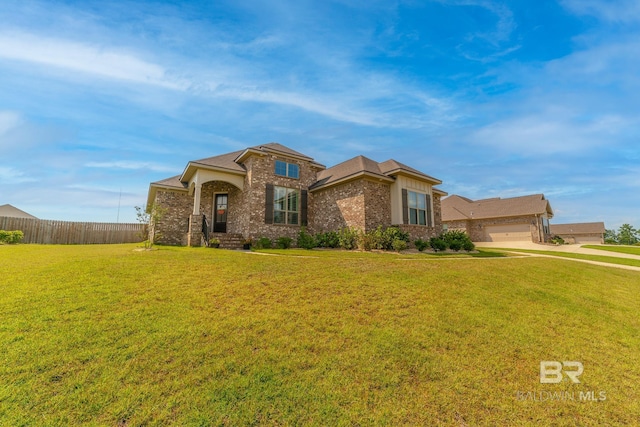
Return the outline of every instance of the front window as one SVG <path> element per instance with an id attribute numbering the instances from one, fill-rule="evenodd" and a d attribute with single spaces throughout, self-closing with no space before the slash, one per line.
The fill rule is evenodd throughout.
<path id="1" fill-rule="evenodd" d="M 297 164 L 285 162 L 286 161 L 276 160 L 275 163 L 275 174 L 278 175 L 298 179 L 299 177 L 299 167 Z"/>
<path id="2" fill-rule="evenodd" d="M 422 193 L 412 192 L 414 191 L 407 191 L 408 198 L 409 220 L 409 224 L 420 225 L 427 225 L 427 216 L 426 199 L 426 195 Z"/>
<path id="3" fill-rule="evenodd" d="M 549 219 L 546 217 L 542 217 L 542 220 L 543 230 L 545 234 L 550 234 L 550 232 Z"/>
<path id="4" fill-rule="evenodd" d="M 299 223 L 300 201 L 298 190 L 282 187 L 274 187 L 274 224 L 285 224 L 298 225 Z"/>

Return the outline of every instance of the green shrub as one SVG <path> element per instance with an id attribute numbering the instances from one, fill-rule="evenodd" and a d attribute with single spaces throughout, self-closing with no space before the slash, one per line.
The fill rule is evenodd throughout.
<path id="1" fill-rule="evenodd" d="M 360 233 L 358 237 L 358 247 L 362 250 L 369 251 L 373 249 L 377 249 L 377 241 L 375 236 L 373 232 L 367 233 Z"/>
<path id="2" fill-rule="evenodd" d="M 23 232 L 18 230 L 14 231 L 10 231 L 0 230 L 0 243 L 15 244 L 19 243 L 24 238 L 24 234 Z"/>
<path id="3" fill-rule="evenodd" d="M 566 242 L 564 240 L 561 236 L 555 235 L 550 239 L 551 244 L 552 243 L 558 245 L 562 245 Z"/>
<path id="4" fill-rule="evenodd" d="M 458 251 L 462 248 L 463 244 L 463 243 L 457 240 L 454 240 L 449 243 L 449 249 L 450 249 L 457 252 Z"/>
<path id="5" fill-rule="evenodd" d="M 425 241 L 421 239 L 418 239 L 414 241 L 414 243 L 415 247 L 421 252 L 428 248 L 430 246 L 429 241 Z"/>
<path id="6" fill-rule="evenodd" d="M 256 249 L 268 249 L 272 248 L 272 242 L 269 238 L 265 237 L 261 237 L 255 242 L 254 247 Z"/>
<path id="7" fill-rule="evenodd" d="M 340 247 L 339 234 L 334 231 L 330 231 L 325 233 L 318 233 L 313 237 L 315 237 L 316 245 L 317 247 L 326 248 L 336 248 Z"/>
<path id="8" fill-rule="evenodd" d="M 445 241 L 447 245 L 451 250 L 458 251 L 463 248 L 467 249 L 465 248 L 471 248 L 470 250 L 476 249 L 471 241 L 469 236 L 464 231 L 458 230 L 451 230 L 441 234 L 440 238 Z"/>
<path id="9" fill-rule="evenodd" d="M 447 249 L 447 243 L 441 238 L 437 237 L 433 237 L 429 240 L 429 244 L 432 249 L 436 252 L 441 251 L 443 251 Z"/>
<path id="10" fill-rule="evenodd" d="M 299 248 L 310 249 L 308 250 L 315 248 L 317 244 L 316 239 L 311 235 L 307 233 L 304 227 L 300 231 L 297 240 L 297 245 Z"/>
<path id="11" fill-rule="evenodd" d="M 469 240 L 463 243 L 462 247 L 465 251 L 470 252 L 474 250 L 475 250 L 475 245 Z"/>
<path id="12" fill-rule="evenodd" d="M 339 247 L 343 249 L 350 250 L 357 249 L 358 239 L 360 232 L 354 228 L 347 227 L 342 229 L 338 233 Z"/>
<path id="13" fill-rule="evenodd" d="M 378 226 L 376 229 L 366 233 L 362 239 L 362 242 L 365 250 L 375 249 L 382 250 L 394 250 L 394 241 L 399 240 L 408 243 L 410 239 L 408 233 L 402 231 L 399 227 L 393 226 L 388 227 L 384 230 L 382 226 Z"/>
<path id="14" fill-rule="evenodd" d="M 276 248 L 281 249 L 289 249 L 291 246 L 293 239 L 289 237 L 279 237 L 276 241 Z"/>
<path id="15" fill-rule="evenodd" d="M 399 252 L 407 249 L 408 245 L 407 241 L 397 238 L 393 240 L 392 245 L 393 249 L 397 252 Z"/>

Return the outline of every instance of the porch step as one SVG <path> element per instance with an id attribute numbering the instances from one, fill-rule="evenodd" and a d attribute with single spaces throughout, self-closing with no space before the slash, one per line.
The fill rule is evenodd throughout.
<path id="1" fill-rule="evenodd" d="M 211 238 L 217 238 L 220 242 L 220 248 L 225 249 L 239 250 L 243 249 L 244 240 L 243 236 L 239 234 L 227 233 L 212 233 L 208 236 Z"/>

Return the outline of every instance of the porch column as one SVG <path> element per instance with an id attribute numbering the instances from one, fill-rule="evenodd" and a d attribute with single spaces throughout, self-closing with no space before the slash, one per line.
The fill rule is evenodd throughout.
<path id="1" fill-rule="evenodd" d="M 193 215 L 200 215 L 200 205 L 201 195 L 202 185 L 200 184 L 195 184 L 194 195 L 194 204 Z"/>
<path id="2" fill-rule="evenodd" d="M 187 242 L 188 246 L 197 247 L 202 246 L 202 237 L 203 239 L 202 227 L 203 215 L 190 215 L 189 225 L 188 240 Z"/>

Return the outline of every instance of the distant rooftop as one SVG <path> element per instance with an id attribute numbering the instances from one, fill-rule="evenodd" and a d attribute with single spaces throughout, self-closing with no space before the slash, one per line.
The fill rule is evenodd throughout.
<path id="1" fill-rule="evenodd" d="M 28 213 L 9 204 L 5 204 L 0 206 L 0 217 L 4 217 L 23 218 L 37 219 L 36 217 Z"/>
<path id="2" fill-rule="evenodd" d="M 552 218 L 553 212 L 549 203 L 542 193 L 524 196 L 509 198 L 492 198 L 476 200 L 475 201 L 461 196 L 455 195 L 450 196 L 442 200 L 442 221 L 448 221 L 505 217 L 541 214 L 547 213 Z"/>

